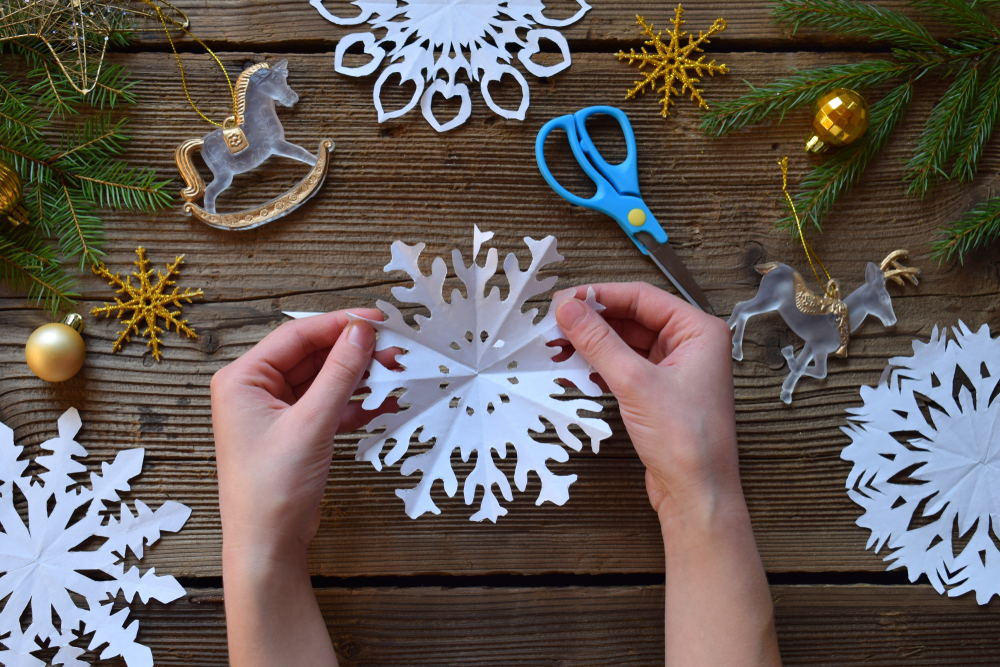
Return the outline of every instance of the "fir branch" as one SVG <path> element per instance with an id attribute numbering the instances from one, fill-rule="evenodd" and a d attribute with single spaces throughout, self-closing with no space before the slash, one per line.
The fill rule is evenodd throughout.
<path id="1" fill-rule="evenodd" d="M 0 135 L 5 142 L 21 137 L 32 138 L 41 138 L 41 131 L 46 126 L 33 109 L 22 101 L 24 92 L 16 81 L 9 80 L 0 70 L 0 78 L 4 85 L 0 85 Z"/>
<path id="2" fill-rule="evenodd" d="M 796 71 L 793 75 L 758 88 L 749 84 L 750 92 L 730 102 L 716 102 L 703 118 L 701 128 L 707 135 L 720 136 L 732 131 L 761 121 L 778 112 L 782 119 L 787 112 L 806 104 L 811 104 L 819 95 L 837 87 L 864 89 L 874 86 L 906 73 L 914 67 L 910 64 L 879 60 L 868 60 L 860 62 L 833 66 L 805 71 Z"/>
<path id="3" fill-rule="evenodd" d="M 1000 197 L 994 197 L 976 205 L 957 219 L 940 228 L 939 233 L 942 237 L 932 245 L 933 249 L 932 257 L 942 261 L 951 261 L 954 256 L 963 264 L 965 257 L 970 251 L 984 247 L 994 242 L 1000 235 Z"/>
<path id="4" fill-rule="evenodd" d="M 935 17 L 953 26 L 965 36 L 988 43 L 1000 38 L 1000 33 L 984 13 L 967 0 L 911 0 L 913 6 L 924 10 Z"/>
<path id="5" fill-rule="evenodd" d="M 771 12 L 776 21 L 791 24 L 793 28 L 793 34 L 802 26 L 817 28 L 852 37 L 862 37 L 877 41 L 885 41 L 898 47 L 920 50 L 941 51 L 943 47 L 923 26 L 902 14 L 879 6 L 848 0 L 779 0 Z"/>
<path id="6" fill-rule="evenodd" d="M 907 192 L 923 197 L 936 182 L 939 177 L 948 177 L 945 167 L 966 127 L 964 123 L 968 112 L 976 100 L 979 81 L 978 67 L 972 66 L 959 73 L 929 115 L 913 156 L 907 165 L 908 173 L 904 179 L 910 181 Z"/>
<path id="7" fill-rule="evenodd" d="M 866 135 L 853 144 L 841 149 L 829 159 L 812 170 L 801 183 L 800 192 L 795 198 L 795 205 L 804 223 L 811 222 L 817 229 L 821 229 L 822 219 L 841 195 L 849 191 L 860 179 L 869 164 L 885 146 L 895 128 L 905 115 L 912 99 L 914 84 L 912 79 L 893 89 L 871 107 L 870 125 Z M 795 219 L 789 215 L 779 221 L 779 225 L 795 231 Z"/>
<path id="8" fill-rule="evenodd" d="M 172 181 L 156 181 L 156 170 L 131 167 L 125 163 L 118 161 L 107 161 L 102 164 L 89 164 L 86 173 L 75 173 L 71 176 L 78 181 L 83 196 L 101 207 L 123 209 L 145 210 L 150 211 L 165 208 L 172 202 L 172 196 L 164 189 Z"/>
<path id="9" fill-rule="evenodd" d="M 79 267 L 82 271 L 87 264 L 94 265 L 104 253 L 98 249 L 104 244 L 104 238 L 101 220 L 92 214 L 89 207 L 85 201 L 80 201 L 79 192 L 72 194 L 65 184 L 62 184 L 58 200 L 50 207 L 52 219 L 49 224 L 61 230 L 59 245 L 64 255 L 69 259 L 79 255 Z"/>
<path id="10" fill-rule="evenodd" d="M 130 139 L 124 132 L 127 121 L 123 118 L 115 122 L 109 114 L 99 114 L 92 117 L 72 132 L 64 134 L 61 144 L 60 152 L 46 160 L 47 165 L 58 165 L 59 161 L 72 155 L 78 155 L 81 160 L 96 160 L 120 154 L 124 151 L 124 143 Z"/>
<path id="11" fill-rule="evenodd" d="M 72 290 L 74 281 L 64 273 L 51 248 L 29 230 L 19 230 L 5 225 L 0 231 L 0 281 L 9 284 L 13 289 L 26 292 L 28 300 L 39 304 L 54 313 L 61 307 L 67 307 L 73 304 L 73 297 L 80 296 Z"/>
<path id="12" fill-rule="evenodd" d="M 980 68 L 987 72 L 980 87 L 976 101 L 967 119 L 963 134 L 956 149 L 957 155 L 951 177 L 958 177 L 961 182 L 969 182 L 975 177 L 982 154 L 983 148 L 992 136 L 1000 113 L 1000 63 L 995 59 L 991 62 L 987 61 Z"/>

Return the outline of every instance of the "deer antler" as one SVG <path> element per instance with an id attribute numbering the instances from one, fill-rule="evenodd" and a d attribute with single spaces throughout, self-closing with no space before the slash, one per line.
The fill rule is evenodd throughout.
<path id="1" fill-rule="evenodd" d="M 920 269 L 916 267 L 909 267 L 902 264 L 897 260 L 904 259 L 908 256 L 908 251 L 904 249 L 899 249 L 890 253 L 881 263 L 880 268 L 883 272 L 887 280 L 892 280 L 903 287 L 904 283 L 904 278 L 909 280 L 915 285 L 919 284 L 916 276 L 920 273 Z"/>

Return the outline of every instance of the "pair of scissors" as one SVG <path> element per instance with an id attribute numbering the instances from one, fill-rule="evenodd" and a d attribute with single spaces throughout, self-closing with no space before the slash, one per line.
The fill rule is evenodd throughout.
<path id="1" fill-rule="evenodd" d="M 668 237 L 640 196 L 639 191 L 635 136 L 626 114 L 615 107 L 595 106 L 551 120 L 540 129 L 536 142 L 536 157 L 540 171 L 548 184 L 561 196 L 571 203 L 599 211 L 613 218 L 633 241 L 642 253 L 649 256 L 686 300 L 710 314 L 715 315 L 714 310 L 695 280 L 668 243 Z M 564 129 L 574 156 L 586 174 L 597 186 L 597 192 L 589 199 L 573 195 L 552 176 L 544 157 L 544 145 L 547 137 L 555 129 Z M 627 147 L 627 156 L 621 164 L 613 165 L 604 160 L 594 145 L 586 129 L 586 122 L 589 117 L 598 114 L 609 115 L 618 122 L 624 134 Z"/>

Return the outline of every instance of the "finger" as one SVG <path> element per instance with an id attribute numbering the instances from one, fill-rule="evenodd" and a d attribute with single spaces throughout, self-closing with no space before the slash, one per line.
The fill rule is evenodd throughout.
<path id="1" fill-rule="evenodd" d="M 375 331 L 367 322 L 355 320 L 343 332 L 332 348 L 322 368 L 306 391 L 293 408 L 305 421 L 321 431 L 335 433 L 341 417 L 370 362 L 375 343 Z"/>
<path id="2" fill-rule="evenodd" d="M 715 317 L 709 315 L 682 299 L 643 282 L 592 284 L 598 302 L 605 306 L 602 316 L 607 319 L 619 318 L 634 321 L 651 331 L 658 333 L 658 343 L 672 350 L 686 340 L 703 334 L 706 329 L 714 326 Z M 576 288 L 578 294 L 586 294 L 587 286 Z"/>
<path id="3" fill-rule="evenodd" d="M 579 299 L 568 299 L 561 303 L 556 313 L 557 322 L 565 336 L 575 348 L 608 383 L 611 391 L 621 398 L 637 390 L 642 392 L 643 379 L 653 367 L 642 357 L 635 353 L 596 311 Z"/>
<path id="4" fill-rule="evenodd" d="M 367 410 L 363 408 L 361 401 L 353 401 L 348 404 L 343 414 L 337 431 L 341 433 L 352 431 L 366 425 L 379 415 L 389 413 L 396 413 L 399 408 L 396 396 L 390 396 L 377 408 L 373 410 Z"/>
<path id="5" fill-rule="evenodd" d="M 227 370 L 227 377 L 234 379 L 239 384 L 260 387 L 269 392 L 272 396 L 280 398 L 289 383 L 284 376 L 306 360 L 306 369 L 312 361 L 306 358 L 314 353 L 332 347 L 349 322 L 347 311 L 335 311 L 330 313 L 284 323 L 229 366 L 232 370 Z M 370 319 L 382 319 L 381 311 L 374 309 L 356 309 L 349 312 Z"/>

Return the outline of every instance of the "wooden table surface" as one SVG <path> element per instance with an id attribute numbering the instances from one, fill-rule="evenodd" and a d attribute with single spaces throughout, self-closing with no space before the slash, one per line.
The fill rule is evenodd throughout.
<path id="1" fill-rule="evenodd" d="M 522 237 L 558 237 L 560 287 L 602 281 L 645 281 L 665 288 L 666 280 L 607 217 L 569 204 L 553 193 L 539 175 L 532 150 L 539 126 L 552 117 L 601 103 L 625 108 L 637 134 L 643 195 L 722 317 L 757 290 L 756 262 L 781 259 L 807 271 L 795 241 L 772 226 L 782 214 L 777 158 L 790 154 L 793 186 L 811 165 L 801 148 L 808 126 L 807 110 L 712 141 L 698 133 L 701 112 L 684 98 L 664 120 L 655 95 L 624 102 L 635 71 L 610 54 L 640 45 L 635 13 L 666 29 L 674 11 L 669 3 L 597 1 L 581 21 L 563 30 L 572 47 L 572 67 L 549 79 L 527 76 L 532 102 L 523 123 L 494 116 L 472 85 L 472 117 L 445 135 L 433 132 L 418 110 L 380 125 L 371 101 L 375 75 L 356 80 L 333 72 L 336 41 L 360 29 L 332 26 L 304 0 L 177 0 L 232 74 L 251 60 L 287 58 L 298 105 L 278 111 L 290 140 L 312 149 L 323 136 L 337 142 L 327 183 L 314 199 L 289 217 L 254 231 L 235 233 L 210 229 L 173 209 L 153 215 L 107 214 L 107 263 L 115 272 L 130 270 L 136 246 L 143 245 L 156 268 L 186 253 L 180 286 L 203 287 L 207 298 L 183 309 L 200 338 L 167 334 L 163 361 L 157 364 L 139 341 L 112 355 L 116 323 L 87 316 L 88 364 L 76 379 L 55 386 L 36 379 L 24 364 L 23 341 L 50 317 L 8 291 L 0 293 L 0 416 L 33 457 L 65 408 L 78 407 L 85 423 L 80 438 L 92 469 L 125 447 L 146 447 L 146 467 L 129 495 L 156 506 L 170 498 L 193 508 L 187 527 L 149 549 L 143 563 L 179 577 L 190 595 L 170 605 L 135 605 L 141 641 L 152 647 L 156 665 L 215 665 L 227 662 L 221 586 L 220 535 L 209 397 L 210 377 L 284 321 L 281 310 L 322 310 L 372 305 L 406 277 L 383 273 L 392 240 L 427 243 L 425 259 L 470 246 L 473 223 L 496 233 L 495 246 L 526 258 Z M 1000 277 L 995 250 L 972 255 L 964 265 L 939 265 L 928 256 L 935 229 L 995 191 L 1000 158 L 994 141 L 972 186 L 946 183 L 922 201 L 906 195 L 900 180 L 904 163 L 942 83 L 924 81 L 905 124 L 856 188 L 836 206 L 813 245 L 848 291 L 860 284 L 865 264 L 903 246 L 923 272 L 919 288 L 891 289 L 898 322 L 888 330 L 869 320 L 852 340 L 849 359 L 832 359 L 827 380 L 802 379 L 791 407 L 777 399 L 787 369 L 779 349 L 798 340 L 776 315 L 760 316 L 747 326 L 744 361 L 734 365 L 742 478 L 760 551 L 771 582 L 782 652 L 787 665 L 996 665 L 1000 648 L 1000 607 L 938 596 L 924 580 L 913 584 L 864 547 L 868 537 L 844 488 L 850 465 L 841 460 L 845 409 L 860 404 L 859 386 L 876 382 L 889 356 L 909 353 L 912 338 L 926 339 L 934 325 L 996 323 Z M 339 438 L 310 562 L 321 604 L 343 665 L 662 665 L 663 552 L 658 527 L 644 492 L 643 469 L 626 436 L 614 398 L 602 398 L 614 434 L 597 454 L 576 453 L 564 467 L 580 476 L 565 507 L 534 506 L 537 482 L 516 496 L 497 525 L 472 523 L 462 499 L 435 495 L 442 514 L 409 520 L 393 490 L 412 481 L 354 460 L 357 433 Z M 800 68 L 885 55 L 886 48 L 804 32 L 796 36 L 771 24 L 764 0 L 689 3 L 687 29 L 706 29 L 721 15 L 730 26 L 708 48 L 732 73 L 702 81 L 707 101 L 732 99 L 746 89 Z M 172 54 L 162 37 L 151 33 L 128 53 L 109 56 L 133 71 L 142 100 L 131 110 L 131 159 L 175 178 L 174 146 L 209 129 L 186 104 Z M 278 158 L 238 180 L 219 202 L 221 211 L 268 199 L 301 178 L 302 165 Z M 213 61 L 187 39 L 181 40 L 192 95 L 213 118 L 227 112 L 225 82 Z M 112 296 L 100 278 L 82 275 L 80 313 Z M 570 180 L 568 152 L 553 150 L 554 169 Z M 497 100 L 516 100 L 516 88 L 493 88 Z M 349 15 L 351 6 L 341 1 L 331 9 Z"/>

